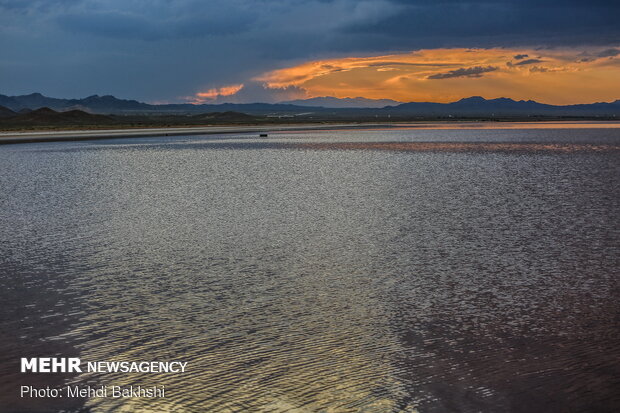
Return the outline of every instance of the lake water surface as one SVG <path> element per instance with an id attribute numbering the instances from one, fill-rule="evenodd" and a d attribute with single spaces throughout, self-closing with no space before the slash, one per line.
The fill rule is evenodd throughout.
<path id="1" fill-rule="evenodd" d="M 0 411 L 185 412 L 620 412 L 620 128 L 557 125 L 497 128 L 471 126 L 447 129 L 404 128 L 272 133 L 267 139 L 238 135 L 144 138 L 0 146 Z M 188 361 L 185 374 L 125 374 L 43 375 L 18 373 L 19 356 L 78 356 L 83 360 Z M 101 385 L 166 385 L 165 399 L 19 399 L 19 384 L 60 386 L 65 383 Z"/>

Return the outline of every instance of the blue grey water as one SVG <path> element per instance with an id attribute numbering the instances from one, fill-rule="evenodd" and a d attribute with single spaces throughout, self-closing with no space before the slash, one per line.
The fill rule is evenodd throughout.
<path id="1" fill-rule="evenodd" d="M 0 404 L 0 411 L 297 412 L 611 412 L 620 410 L 620 184 L 620 128 L 584 125 L 569 128 L 562 126 L 434 129 L 398 128 L 271 133 L 267 140 L 248 135 L 192 136 L 28 144 L 0 146 Z M 78 356 L 83 360 L 187 360 L 186 374 L 19 375 L 19 356 Z M 19 384 L 60 386 L 66 383 L 101 385 L 165 385 L 165 399 L 19 399 Z"/>

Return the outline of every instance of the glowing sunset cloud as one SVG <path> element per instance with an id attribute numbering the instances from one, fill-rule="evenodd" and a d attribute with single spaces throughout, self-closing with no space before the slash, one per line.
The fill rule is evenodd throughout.
<path id="1" fill-rule="evenodd" d="M 235 85 L 224 86 L 219 88 L 214 88 L 210 89 L 205 92 L 198 92 L 194 96 L 187 98 L 194 103 L 203 103 L 214 100 L 221 96 L 229 96 L 233 95 L 243 88 L 244 84 L 239 84 Z"/>
<path id="2" fill-rule="evenodd" d="M 306 90 L 310 97 L 323 96 L 345 97 L 388 98 L 404 102 L 417 101 L 449 102 L 478 94 L 486 98 L 509 97 L 515 99 L 530 99 L 551 104 L 589 103 L 599 101 L 612 101 L 620 98 L 620 48 L 608 48 L 579 49 L 510 49 L 502 48 L 480 49 L 429 49 L 409 53 L 369 57 L 354 57 L 306 62 L 296 66 L 272 71 L 259 76 L 255 80 L 264 82 L 267 87 L 278 88 L 294 86 Z"/>

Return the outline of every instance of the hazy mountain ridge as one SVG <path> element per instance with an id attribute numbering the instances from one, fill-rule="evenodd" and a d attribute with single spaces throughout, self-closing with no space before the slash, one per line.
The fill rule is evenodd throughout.
<path id="1" fill-rule="evenodd" d="M 383 109 L 400 114 L 418 114 L 432 116 L 500 116 L 512 115 L 525 116 L 620 116 L 620 99 L 613 102 L 604 102 L 589 104 L 565 105 L 549 105 L 530 100 L 522 100 L 518 101 L 508 98 L 485 99 L 479 96 L 475 96 L 448 103 L 418 102 L 407 103 Z"/>
<path id="2" fill-rule="evenodd" d="M 106 115 L 89 113 L 84 111 L 75 109 L 62 111 L 56 111 L 47 107 L 30 110 L 23 109 L 18 112 L 0 106 L 0 130 L 74 129 L 77 127 L 89 129 L 94 129 L 103 127 L 118 128 L 191 126 L 210 125 L 256 124 L 270 122 L 269 118 L 262 116 L 255 116 L 232 111 L 201 113 L 191 115 L 185 114 L 181 115 L 164 113 L 155 115 L 124 115 L 112 114 Z"/>
<path id="3" fill-rule="evenodd" d="M 329 96 L 324 96 L 322 97 L 318 97 L 306 99 L 301 99 L 282 102 L 280 103 L 302 106 L 320 107 L 329 108 L 383 108 L 387 106 L 394 106 L 404 103 L 389 99 L 369 99 L 361 97 L 351 98 L 337 98 Z"/>
<path id="4" fill-rule="evenodd" d="M 0 105 L 0 118 L 7 117 L 9 117 L 17 115 L 18 114 L 14 111 L 4 106 Z"/>
<path id="5" fill-rule="evenodd" d="M 171 113 L 189 113 L 226 112 L 231 111 L 256 113 L 271 112 L 290 112 L 307 111 L 307 108 L 286 104 L 251 103 L 247 104 L 233 104 L 229 103 L 217 104 L 149 104 L 133 100 L 120 99 L 110 95 L 101 96 L 94 95 L 81 99 L 62 99 L 47 97 L 39 93 L 35 93 L 27 95 L 13 96 L 0 95 L 0 105 L 16 112 L 25 109 L 33 110 L 45 107 L 60 111 L 64 111 L 72 109 L 77 109 L 89 112 L 102 114 Z"/>
<path id="6" fill-rule="evenodd" d="M 530 100 L 517 101 L 507 98 L 486 99 L 479 96 L 474 96 L 450 103 L 414 102 L 391 105 L 380 108 L 356 107 L 342 107 L 306 106 L 311 102 L 333 102 L 342 101 L 343 106 L 352 100 L 326 97 L 272 104 L 260 103 L 234 104 L 230 103 L 218 104 L 168 104 L 154 105 L 132 100 L 119 99 L 110 95 L 102 96 L 94 95 L 81 99 L 63 99 L 47 97 L 39 93 L 34 93 L 29 95 L 13 96 L 0 95 L 0 105 L 16 112 L 26 109 L 34 110 L 44 107 L 48 107 L 57 111 L 65 111 L 75 109 L 97 114 L 195 114 L 211 112 L 240 112 L 254 115 L 283 116 L 317 114 L 330 116 L 365 117 L 379 116 L 412 117 L 423 116 L 442 117 L 465 116 L 595 116 L 620 117 L 620 101 L 558 106 L 540 103 Z M 354 98 L 356 104 L 369 100 Z M 305 105 L 294 104 L 290 102 L 305 102 Z M 11 115 L 5 111 L 4 117 Z"/>

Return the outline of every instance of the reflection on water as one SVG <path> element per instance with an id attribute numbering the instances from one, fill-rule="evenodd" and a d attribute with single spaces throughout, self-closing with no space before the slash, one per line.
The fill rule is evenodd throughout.
<path id="1" fill-rule="evenodd" d="M 28 411 L 89 410 L 95 412 L 119 411 L 188 412 L 221 411 L 377 411 L 463 412 L 614 411 L 620 406 L 618 383 L 620 364 L 618 264 L 620 229 L 617 219 L 620 129 L 518 130 L 448 130 L 334 131 L 274 135 L 272 140 L 222 137 L 168 138 L 5 146 L 1 150 L 0 232 L 3 341 L 0 345 L 1 393 L 7 404 Z M 61 377 L 68 382 L 116 385 L 167 385 L 165 399 L 94 399 L 73 401 L 73 405 L 33 404 L 7 396 L 22 378 L 14 373 L 18 356 L 49 354 L 78 355 L 84 360 L 180 360 L 189 362 L 186 375 L 106 374 Z"/>
<path id="2" fill-rule="evenodd" d="M 615 151 L 620 151 L 620 145 L 575 144 L 541 143 L 517 143 L 461 142 L 366 142 L 336 142 L 324 143 L 302 143 L 290 146 L 304 149 L 345 150 L 343 149 L 359 150 L 388 150 L 422 152 L 434 151 L 439 152 L 525 152 L 553 152 L 600 151 L 604 152 Z"/>

